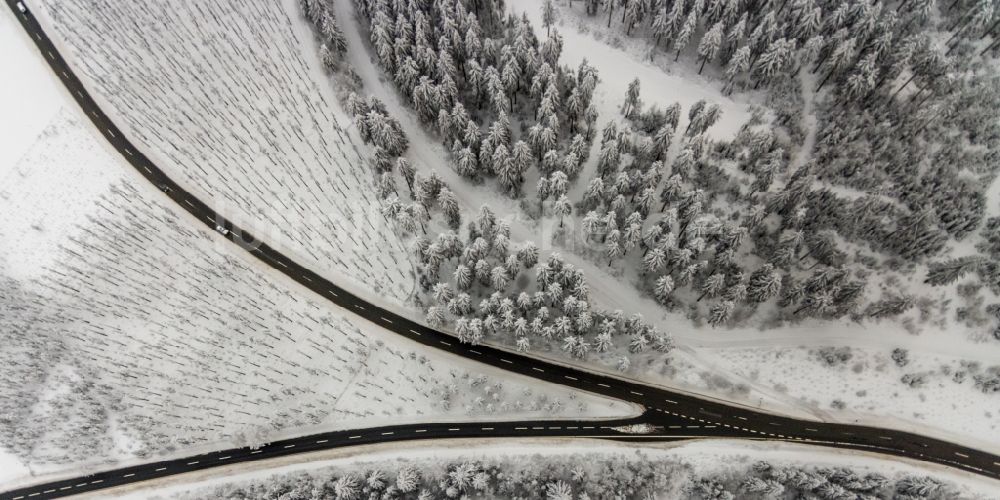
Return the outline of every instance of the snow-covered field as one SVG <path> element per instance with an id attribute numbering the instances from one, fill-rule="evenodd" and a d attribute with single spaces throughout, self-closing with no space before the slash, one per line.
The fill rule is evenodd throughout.
<path id="1" fill-rule="evenodd" d="M 490 440 L 470 447 L 468 441 L 455 440 L 431 443 L 379 445 L 317 453 L 178 476 L 138 486 L 110 490 L 107 497 L 125 499 L 168 498 L 207 498 L 226 489 L 259 482 L 275 488 L 283 481 L 302 475 L 318 477 L 381 470 L 390 485 L 395 483 L 397 470 L 410 466 L 424 475 L 441 473 L 446 464 L 481 463 L 491 475 L 501 474 L 511 480 L 530 479 L 533 474 L 559 477 L 563 471 L 570 471 L 564 481 L 577 493 L 584 489 L 592 490 L 600 483 L 605 489 L 621 480 L 637 485 L 650 482 L 650 477 L 643 475 L 647 467 L 655 469 L 667 485 L 652 498 L 705 498 L 684 494 L 685 487 L 702 478 L 714 478 L 727 483 L 747 474 L 753 465 L 765 462 L 775 469 L 792 468 L 813 471 L 847 470 L 859 476 L 875 474 L 893 481 L 905 477 L 930 477 L 945 484 L 950 498 L 995 498 L 1000 492 L 997 482 L 935 466 L 889 461 L 862 453 L 820 450 L 804 445 L 717 440 L 710 440 L 676 444 L 617 443 L 585 440 L 534 439 L 530 440 Z M 563 498 L 544 495 L 546 484 L 537 484 L 538 498 Z M 611 463 L 623 466 L 613 471 L 600 469 Z M 736 498 L 743 498 L 747 490 L 736 490 Z M 621 498 L 640 498 L 635 493 Z M 503 497 L 494 491 L 491 497 Z"/>
<path id="2" fill-rule="evenodd" d="M 399 306 L 410 297 L 414 284 L 409 260 L 401 243 L 380 215 L 365 151 L 361 150 L 319 64 L 314 40 L 294 2 L 166 1 L 134 3 L 34 0 L 27 3 L 105 110 L 139 148 L 172 177 L 225 216 L 313 270 L 386 305 Z"/>
<path id="3" fill-rule="evenodd" d="M 34 474 L 74 472 L 113 461 L 167 455 L 184 455 L 296 434 L 419 420 L 622 415 L 632 411 L 628 406 L 519 378 L 425 349 L 335 307 L 270 269 L 263 271 L 239 249 L 178 210 L 109 149 L 73 109 L 63 110 L 19 163 L 0 172 L 0 224 L 2 293 L 0 303 L 5 369 L 0 374 L 4 418 L 0 430 L 5 448 L 33 466 Z"/>

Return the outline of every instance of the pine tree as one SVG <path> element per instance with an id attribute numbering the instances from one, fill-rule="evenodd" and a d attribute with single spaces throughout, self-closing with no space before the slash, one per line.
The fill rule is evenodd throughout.
<path id="1" fill-rule="evenodd" d="M 696 12 L 692 10 L 681 27 L 675 40 L 674 41 L 674 49 L 676 49 L 676 53 L 674 61 L 678 60 L 680 52 L 686 47 L 694 33 L 697 26 L 697 17 Z"/>
<path id="2" fill-rule="evenodd" d="M 554 23 L 556 19 L 556 12 L 552 0 L 544 0 L 542 8 L 542 20 L 543 26 L 545 26 L 547 30 L 547 36 L 551 36 L 551 27 Z"/>
<path id="3" fill-rule="evenodd" d="M 563 195 L 558 198 L 555 203 L 554 207 L 555 211 L 559 216 L 560 223 L 560 227 L 563 227 L 564 221 L 564 217 L 569 215 L 572 211 L 572 205 L 566 195 Z"/>
<path id="4" fill-rule="evenodd" d="M 701 65 L 698 72 L 700 75 L 706 63 L 716 57 L 721 47 L 724 27 L 724 22 L 718 22 L 710 29 L 704 33 L 698 47 L 698 54 L 701 61 Z"/>
<path id="5" fill-rule="evenodd" d="M 781 288 L 781 277 L 771 264 L 766 264 L 751 274 L 747 289 L 748 298 L 752 301 L 761 303 L 779 295 Z"/>
<path id="6" fill-rule="evenodd" d="M 640 82 L 638 78 L 636 78 L 630 82 L 627 89 L 625 103 L 622 112 L 624 116 L 631 117 L 637 112 L 640 105 Z"/>
<path id="7" fill-rule="evenodd" d="M 537 264 L 539 256 L 539 249 L 533 242 L 528 241 L 518 250 L 517 257 L 518 259 L 527 270 L 533 267 Z"/>
<path id="8" fill-rule="evenodd" d="M 457 286 L 459 290 L 467 290 L 471 287 L 473 275 L 471 270 L 463 264 L 457 265 L 453 275 Z"/>
<path id="9" fill-rule="evenodd" d="M 415 467 L 408 465 L 404 465 L 398 470 L 396 481 L 396 486 L 399 491 L 403 493 L 415 492 L 420 485 L 420 473 Z"/>
<path id="10" fill-rule="evenodd" d="M 453 230 L 458 230 L 461 224 L 459 204 L 453 192 L 447 188 L 441 188 L 438 194 L 438 201 L 446 218 L 449 228 Z"/>
<path id="11" fill-rule="evenodd" d="M 750 66 L 750 60 L 751 54 L 749 46 L 745 45 L 736 50 L 726 67 L 726 75 L 727 79 L 726 92 L 728 95 L 732 92 L 735 80 L 739 74 L 747 72 Z"/>
<path id="12" fill-rule="evenodd" d="M 668 303 L 671 295 L 674 289 L 674 280 L 668 275 L 664 275 L 656 280 L 654 291 L 657 301 L 664 305 Z"/>
<path id="13" fill-rule="evenodd" d="M 983 262 L 982 258 L 977 256 L 968 256 L 941 262 L 934 262 L 929 264 L 927 276 L 924 282 L 933 286 L 940 286 L 952 284 L 960 279 L 966 274 L 980 266 Z"/>
<path id="14" fill-rule="evenodd" d="M 725 275 L 720 273 L 716 273 L 706 279 L 702 284 L 701 289 L 702 293 L 696 301 L 700 302 L 704 297 L 714 298 L 724 291 L 725 287 Z"/>
<path id="15" fill-rule="evenodd" d="M 735 303 L 731 300 L 724 300 L 714 305 L 710 310 L 708 322 L 709 320 L 710 326 L 717 327 L 726 323 L 729 321 L 735 308 Z"/>

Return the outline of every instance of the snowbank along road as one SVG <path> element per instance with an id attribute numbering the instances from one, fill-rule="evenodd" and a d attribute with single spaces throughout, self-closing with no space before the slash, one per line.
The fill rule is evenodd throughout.
<path id="1" fill-rule="evenodd" d="M 100 133 L 129 163 L 182 208 L 263 262 L 337 305 L 379 325 L 422 344 L 523 375 L 638 404 L 648 409 L 637 421 L 657 425 L 657 433 L 644 437 L 666 439 L 705 437 L 734 437 L 781 440 L 868 451 L 940 464 L 992 478 L 1000 478 L 1000 456 L 916 434 L 878 428 L 800 420 L 761 412 L 750 408 L 585 371 L 488 346 L 461 344 L 451 335 L 420 324 L 362 300 L 274 250 L 226 220 L 201 201 L 186 192 L 146 158 L 102 112 L 28 10 L 22 12 L 19 0 L 6 0 L 9 7 L 39 49 L 44 58 Z M 546 436 L 623 437 L 620 433 L 609 428 L 625 421 L 577 423 L 541 421 L 516 424 L 454 423 L 338 432 L 273 443 L 258 450 L 240 449 L 156 464 L 150 473 L 145 465 L 1 493 L 0 500 L 52 498 L 189 471 L 230 464 L 239 460 L 251 460 L 355 444 L 419 438 L 448 437 Z"/>

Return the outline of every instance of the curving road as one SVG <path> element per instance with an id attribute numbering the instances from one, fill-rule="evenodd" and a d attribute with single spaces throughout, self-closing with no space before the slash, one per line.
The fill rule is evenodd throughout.
<path id="1" fill-rule="evenodd" d="M 796 419 L 771 414 L 749 408 L 565 366 L 489 346 L 460 344 L 453 336 L 428 327 L 367 302 L 272 249 L 226 219 L 178 185 L 139 151 L 101 110 L 29 11 L 21 13 L 17 0 L 5 1 L 74 99 L 108 142 L 141 174 L 185 210 L 214 230 L 218 226 L 227 229 L 226 238 L 245 249 L 257 259 L 334 303 L 378 325 L 427 346 L 533 378 L 638 404 L 648 409 L 640 420 L 662 427 L 657 437 L 734 437 L 781 440 L 868 451 L 936 463 L 996 479 L 1000 477 L 1000 456 L 934 438 L 894 430 Z M 361 438 L 344 440 L 344 432 L 302 437 L 268 446 L 256 453 L 247 449 L 226 451 L 227 460 L 194 458 L 160 463 L 165 470 L 152 472 L 166 475 L 231 463 L 241 457 L 263 458 L 352 444 L 413 438 L 520 436 L 596 436 L 593 422 L 577 425 L 544 421 L 515 424 L 428 424 L 426 435 L 416 436 L 417 425 L 366 430 Z M 52 483 L 0 494 L 0 500 L 28 498 L 49 498 L 138 481 L 158 476 L 129 472 L 129 468 L 59 483 Z M 149 465 L 137 467 L 147 474 Z M 448 425 L 462 430 L 450 432 Z"/>

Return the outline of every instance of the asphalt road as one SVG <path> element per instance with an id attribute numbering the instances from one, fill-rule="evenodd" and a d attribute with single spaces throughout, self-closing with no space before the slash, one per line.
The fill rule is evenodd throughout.
<path id="1" fill-rule="evenodd" d="M 643 420 L 663 427 L 661 436 L 711 437 L 721 436 L 771 439 L 869 451 L 941 464 L 996 479 L 1000 477 L 1000 456 L 941 440 L 896 430 L 795 419 L 767 413 L 748 407 L 678 392 L 560 365 L 494 347 L 459 343 L 455 337 L 415 322 L 365 301 L 291 260 L 216 213 L 213 209 L 183 189 L 143 155 L 101 110 L 29 12 L 20 13 L 16 0 L 5 0 L 45 59 L 84 112 L 111 145 L 142 175 L 184 209 L 213 230 L 218 226 L 227 229 L 226 237 L 266 264 L 334 303 L 378 325 L 422 344 L 511 372 L 642 405 L 647 411 Z M 74 488 L 51 491 L 52 483 L 0 495 L 0 500 L 23 498 L 49 498 L 71 494 Z M 331 439 L 324 443 L 316 443 L 324 437 L 310 436 L 297 439 L 294 447 L 281 449 L 284 454 L 343 446 L 344 442 Z M 102 479 L 79 478 L 73 488 L 87 479 L 87 487 L 100 488 L 148 478 L 139 474 L 124 477 L 125 472 L 118 477 Z M 461 432 L 467 436 L 494 437 L 504 424 L 478 424 L 466 424 Z M 250 453 L 230 449 L 227 461 L 188 459 L 188 467 L 203 468 L 234 462 Z M 536 435 L 592 435 L 590 429 L 568 429 L 563 425 L 543 421 L 526 423 L 529 428 L 558 425 L 564 428 Z M 363 439 L 345 442 L 355 444 L 396 439 L 397 434 L 383 435 L 384 429 L 377 434 L 366 434 Z M 180 470 L 173 460 L 163 473 Z M 279 453 L 276 444 L 266 448 L 268 453 Z M 443 436 L 458 437 L 453 432 L 445 430 Z M 414 426 L 400 427 L 403 434 Z M 495 428 L 492 432 L 481 428 L 490 425 Z M 311 446 L 298 446 L 312 439 Z M 128 469 L 103 473 L 117 474 Z M 426 438 L 437 436 L 429 431 Z"/>

